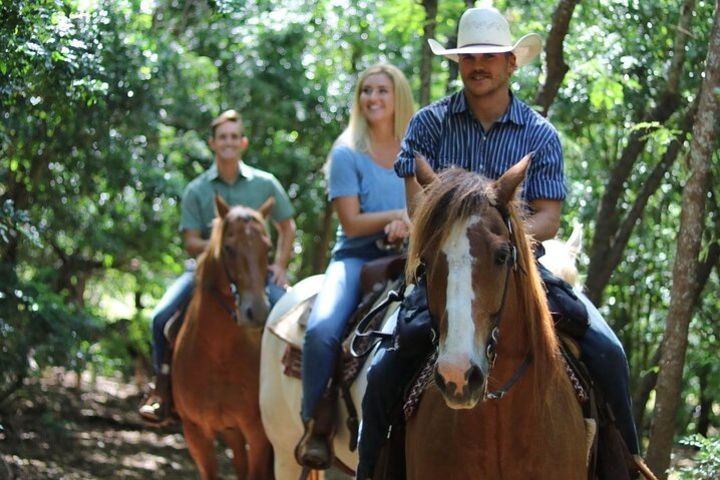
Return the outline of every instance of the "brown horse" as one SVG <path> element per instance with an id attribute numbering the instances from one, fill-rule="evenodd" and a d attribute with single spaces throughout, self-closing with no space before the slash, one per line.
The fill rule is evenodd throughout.
<path id="1" fill-rule="evenodd" d="M 419 263 L 425 264 L 429 309 L 437 320 L 440 337 L 434 369 L 434 383 L 424 393 L 416 414 L 407 423 L 407 471 L 409 479 L 552 479 L 575 480 L 587 478 L 586 459 L 586 433 L 581 410 L 565 371 L 529 243 L 514 204 L 517 189 L 524 178 L 529 161 L 527 156 L 495 182 L 459 169 L 446 170 L 437 177 L 422 160 L 418 159 L 418 180 L 426 186 L 425 196 L 414 218 L 415 224 L 407 272 L 411 277 Z"/>
<path id="2" fill-rule="evenodd" d="M 257 211 L 241 206 L 230 207 L 217 195 L 215 201 L 218 215 L 214 223 L 208 247 L 199 260 L 196 275 L 196 287 L 183 325 L 178 336 L 173 358 L 172 381 L 173 397 L 177 411 L 182 420 L 185 440 L 203 479 L 215 479 L 217 475 L 214 441 L 218 433 L 233 452 L 233 462 L 238 478 L 255 480 L 272 479 L 272 449 L 262 426 L 259 407 L 259 369 L 261 336 L 269 309 L 264 290 L 267 271 L 267 256 L 271 245 L 264 221 L 275 201 L 270 197 Z"/>

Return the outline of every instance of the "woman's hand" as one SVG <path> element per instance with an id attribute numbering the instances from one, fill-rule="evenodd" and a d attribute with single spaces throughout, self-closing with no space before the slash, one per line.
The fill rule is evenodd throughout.
<path id="1" fill-rule="evenodd" d="M 409 236 L 410 232 L 410 222 L 401 219 L 397 219 L 390 222 L 384 227 L 384 231 L 388 242 L 392 243 L 403 240 Z"/>

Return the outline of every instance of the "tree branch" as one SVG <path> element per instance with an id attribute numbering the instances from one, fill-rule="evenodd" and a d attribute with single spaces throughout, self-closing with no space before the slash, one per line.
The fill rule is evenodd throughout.
<path id="1" fill-rule="evenodd" d="M 617 233 L 622 216 L 618 208 L 619 200 L 624 197 L 625 190 L 624 186 L 640 154 L 645 148 L 650 127 L 635 130 L 631 133 L 627 144 L 620 157 L 612 169 L 599 206 L 594 234 L 589 255 L 590 261 L 586 284 L 591 299 L 596 300 L 600 299 L 607 282 L 601 274 L 605 262 Z M 688 36 L 688 32 L 683 26 L 688 24 L 695 0 L 685 0 L 681 12 L 675 39 L 673 56 L 667 76 L 669 80 L 658 97 L 656 106 L 641 122 L 664 124 L 677 109 L 680 102 L 677 80 L 682 72 L 682 68 Z"/>
<path id="2" fill-rule="evenodd" d="M 545 54 L 547 69 L 545 82 L 536 95 L 534 103 L 541 107 L 540 114 L 546 116 L 569 69 L 564 58 L 564 40 L 567 35 L 574 10 L 580 0 L 560 0 L 552 16 L 552 25 L 545 45 Z"/>

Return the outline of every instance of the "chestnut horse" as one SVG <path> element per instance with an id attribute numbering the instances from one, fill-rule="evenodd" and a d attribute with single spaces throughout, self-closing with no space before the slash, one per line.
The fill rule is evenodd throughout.
<path id="1" fill-rule="evenodd" d="M 566 374 L 532 253 L 514 202 L 516 191 L 524 178 L 529 162 L 527 156 L 494 182 L 463 170 L 451 169 L 436 176 L 420 158 L 417 165 L 418 179 L 427 189 L 414 219 L 415 223 L 407 270 L 410 277 L 420 263 L 425 264 L 429 309 L 438 323 L 439 344 L 433 369 L 434 382 L 423 394 L 416 414 L 408 420 L 406 442 L 408 479 L 466 478 L 481 479 L 587 479 L 586 459 L 587 453 L 585 428 L 581 410 Z"/>
<path id="2" fill-rule="evenodd" d="M 255 480 L 272 479 L 272 448 L 262 426 L 259 405 L 259 370 L 261 337 L 269 309 L 265 291 L 268 252 L 271 246 L 265 222 L 275 200 L 270 198 L 256 211 L 243 206 L 230 207 L 217 195 L 215 201 L 218 215 L 214 223 L 208 247 L 199 259 L 196 274 L 196 287 L 176 343 L 173 357 L 172 384 L 173 397 L 177 412 L 181 418 L 186 442 L 203 480 L 218 478 L 214 442 L 219 434 L 233 453 L 233 462 L 238 478 Z"/>

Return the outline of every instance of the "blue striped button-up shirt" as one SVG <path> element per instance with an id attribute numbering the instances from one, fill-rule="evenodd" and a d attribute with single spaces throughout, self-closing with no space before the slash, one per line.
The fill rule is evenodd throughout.
<path id="1" fill-rule="evenodd" d="M 556 130 L 547 120 L 512 95 L 508 108 L 486 133 L 471 111 L 462 90 L 419 110 L 411 120 L 394 167 L 400 177 L 413 176 L 415 167 L 415 152 L 423 154 L 435 171 L 454 166 L 473 171 L 491 179 L 496 179 L 531 151 L 535 152 L 524 183 L 522 196 L 527 202 L 539 199 L 563 200 L 567 194 L 564 180 L 562 147 Z"/>

